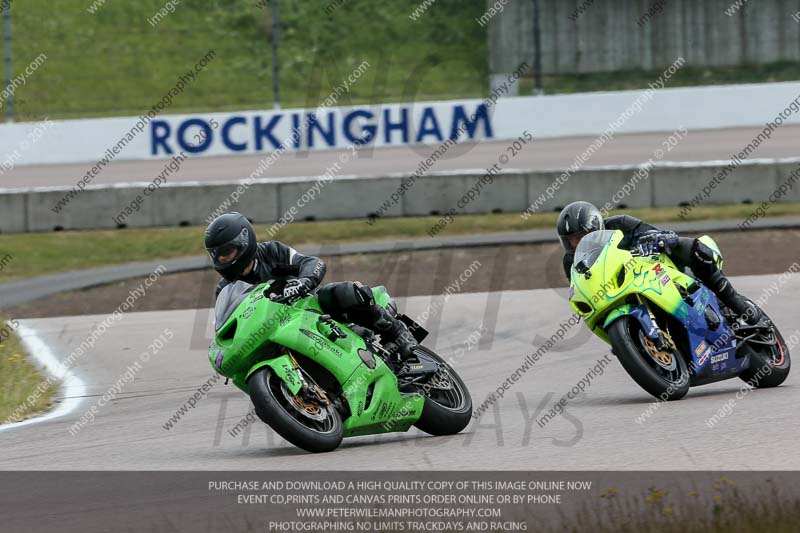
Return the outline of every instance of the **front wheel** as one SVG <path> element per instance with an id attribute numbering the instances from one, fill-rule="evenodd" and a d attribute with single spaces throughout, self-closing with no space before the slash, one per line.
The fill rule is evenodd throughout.
<path id="1" fill-rule="evenodd" d="M 293 396 L 282 380 L 276 376 L 270 367 L 265 366 L 254 373 L 248 381 L 248 391 L 255 408 L 256 413 L 260 419 L 271 427 L 287 441 L 304 450 L 316 453 L 332 451 L 339 446 L 343 438 L 343 427 L 340 415 L 332 404 L 325 405 L 316 398 L 302 396 L 302 391 Z"/>
<path id="2" fill-rule="evenodd" d="M 687 394 L 690 386 L 690 376 L 687 364 L 681 354 L 659 351 L 650 339 L 646 337 L 638 320 L 629 316 L 623 316 L 612 323 L 608 331 L 612 346 L 623 367 L 633 380 L 654 397 L 662 401 L 669 401 L 681 399 Z"/>
<path id="3" fill-rule="evenodd" d="M 421 361 L 426 360 L 439 365 L 436 373 L 424 382 L 414 384 L 415 391 L 423 395 L 424 399 L 424 406 L 420 417 L 414 425 L 419 429 L 429 434 L 438 436 L 456 434 L 466 428 L 470 421 L 472 414 L 472 401 L 468 389 L 458 374 L 438 354 L 420 345 L 415 351 L 414 356 Z"/>

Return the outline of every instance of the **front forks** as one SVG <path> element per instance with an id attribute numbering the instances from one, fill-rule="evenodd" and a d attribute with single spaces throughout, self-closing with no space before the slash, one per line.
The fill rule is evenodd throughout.
<path id="1" fill-rule="evenodd" d="M 327 406 L 331 403 L 325 391 L 314 382 L 314 381 L 309 375 L 310 384 L 306 379 L 303 371 L 293 355 L 290 352 L 288 355 L 295 371 L 296 372 L 301 384 L 301 389 L 299 392 L 309 395 L 318 401 L 323 405 Z"/>
<path id="2" fill-rule="evenodd" d="M 656 317 L 651 308 L 648 301 L 636 295 L 639 304 L 646 310 L 646 314 L 641 314 L 639 317 L 640 321 L 645 328 L 645 334 L 653 343 L 656 349 L 663 352 L 674 352 L 676 348 L 675 344 L 671 336 L 667 330 L 662 330 L 658 325 Z"/>

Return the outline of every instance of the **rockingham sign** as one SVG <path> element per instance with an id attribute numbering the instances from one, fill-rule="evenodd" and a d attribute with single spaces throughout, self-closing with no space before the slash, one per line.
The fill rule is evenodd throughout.
<path id="1" fill-rule="evenodd" d="M 342 148 L 352 145 L 396 146 L 400 145 L 438 143 L 447 138 L 480 140 L 494 138 L 491 118 L 485 105 L 480 101 L 424 104 L 405 104 L 385 106 L 381 108 L 335 108 L 319 112 L 302 110 L 262 113 L 252 112 L 215 117 L 220 125 L 217 132 L 209 123 L 209 117 L 166 117 L 152 122 L 150 129 L 149 157 L 165 157 L 182 150 L 192 154 L 213 155 L 230 155 L 238 153 L 270 152 L 283 147 L 282 143 L 289 138 L 293 140 L 286 149 L 295 151 L 321 149 Z M 198 144 L 193 141 L 198 137 L 202 139 Z"/>
<path id="2" fill-rule="evenodd" d="M 343 149 L 350 146 L 369 147 L 398 146 L 418 144 L 438 144 L 450 137 L 459 142 L 489 140 L 496 138 L 495 111 L 483 99 L 365 106 L 214 113 L 187 115 L 162 115 L 149 122 L 144 132 L 130 139 L 115 159 L 126 160 L 171 159 L 175 153 L 184 152 L 191 156 L 226 156 L 244 154 L 270 154 L 283 145 L 286 152 L 300 152 L 308 150 Z M 15 165 L 94 162 L 103 157 L 109 148 L 109 139 L 124 137 L 139 117 L 116 117 L 114 118 L 56 121 L 63 130 L 49 136 L 17 161 Z M 0 124 L 0 145 L 8 144 L 25 133 L 25 123 Z"/>
<path id="3" fill-rule="evenodd" d="M 800 95 L 800 82 L 676 88 L 666 88 L 663 84 L 640 90 L 539 96 L 507 97 L 507 93 L 497 89 L 487 98 L 479 99 L 302 109 L 270 110 L 174 115 L 159 115 L 148 122 L 141 133 L 130 138 L 115 156 L 115 160 L 170 159 L 182 151 L 191 157 L 271 154 L 286 143 L 281 157 L 309 150 L 342 149 L 352 146 L 367 148 L 362 157 L 370 157 L 368 148 L 417 145 L 438 145 L 451 138 L 459 142 L 515 139 L 526 129 L 536 138 L 601 135 L 628 108 L 647 96 L 648 103 L 618 129 L 615 134 L 647 132 L 672 132 L 678 128 L 703 129 L 761 126 L 774 115 L 780 102 L 792 101 Z M 15 160 L 15 165 L 67 163 L 102 163 L 115 139 L 122 139 L 140 122 L 140 117 L 115 117 L 111 118 L 53 121 L 59 126 Z M 31 127 L 29 123 L 0 124 L 0 146 L 15 146 Z M 800 123 L 800 114 L 785 122 Z"/>

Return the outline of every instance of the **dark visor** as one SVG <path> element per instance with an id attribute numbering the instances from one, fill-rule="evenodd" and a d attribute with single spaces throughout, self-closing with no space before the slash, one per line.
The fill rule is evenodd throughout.
<path id="1" fill-rule="evenodd" d="M 574 252 L 582 238 L 590 232 L 585 230 L 579 230 L 581 231 L 574 232 L 567 235 L 559 236 L 562 246 L 564 250 L 570 252 Z"/>
<path id="2" fill-rule="evenodd" d="M 215 267 L 224 267 L 230 265 L 242 256 L 248 244 L 249 238 L 248 228 L 244 228 L 237 237 L 228 242 L 212 248 L 207 248 L 207 251 Z"/>

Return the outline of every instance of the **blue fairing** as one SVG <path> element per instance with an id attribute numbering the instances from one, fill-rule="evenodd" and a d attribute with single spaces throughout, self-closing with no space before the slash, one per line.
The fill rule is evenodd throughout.
<path id="1" fill-rule="evenodd" d="M 656 340 L 659 336 L 657 327 L 653 322 L 647 309 L 644 305 L 639 305 L 633 308 L 632 308 L 629 314 L 637 319 L 640 323 L 646 336 L 652 340 Z"/>
<path id="2" fill-rule="evenodd" d="M 736 359 L 736 340 L 721 312 L 715 295 L 708 288 L 701 286 L 691 295 L 694 305 L 683 302 L 673 315 L 682 322 L 686 330 L 690 344 L 695 378 L 707 378 L 738 373 L 749 368 L 749 355 Z M 646 335 L 652 339 L 658 338 L 657 331 L 645 306 L 639 304 L 628 313 L 639 321 Z M 718 316 L 721 323 L 716 330 L 711 330 L 705 316 L 706 307 L 710 307 Z"/>
<path id="3" fill-rule="evenodd" d="M 690 307 L 685 301 L 676 316 L 682 320 L 688 332 L 696 376 L 713 376 L 724 374 L 739 373 L 749 367 L 749 355 L 740 359 L 736 359 L 736 339 L 722 314 L 716 297 L 710 289 L 700 285 L 700 288 L 691 295 L 694 305 Z M 716 331 L 710 329 L 705 317 L 705 311 L 708 306 L 719 316 L 721 324 Z"/>

